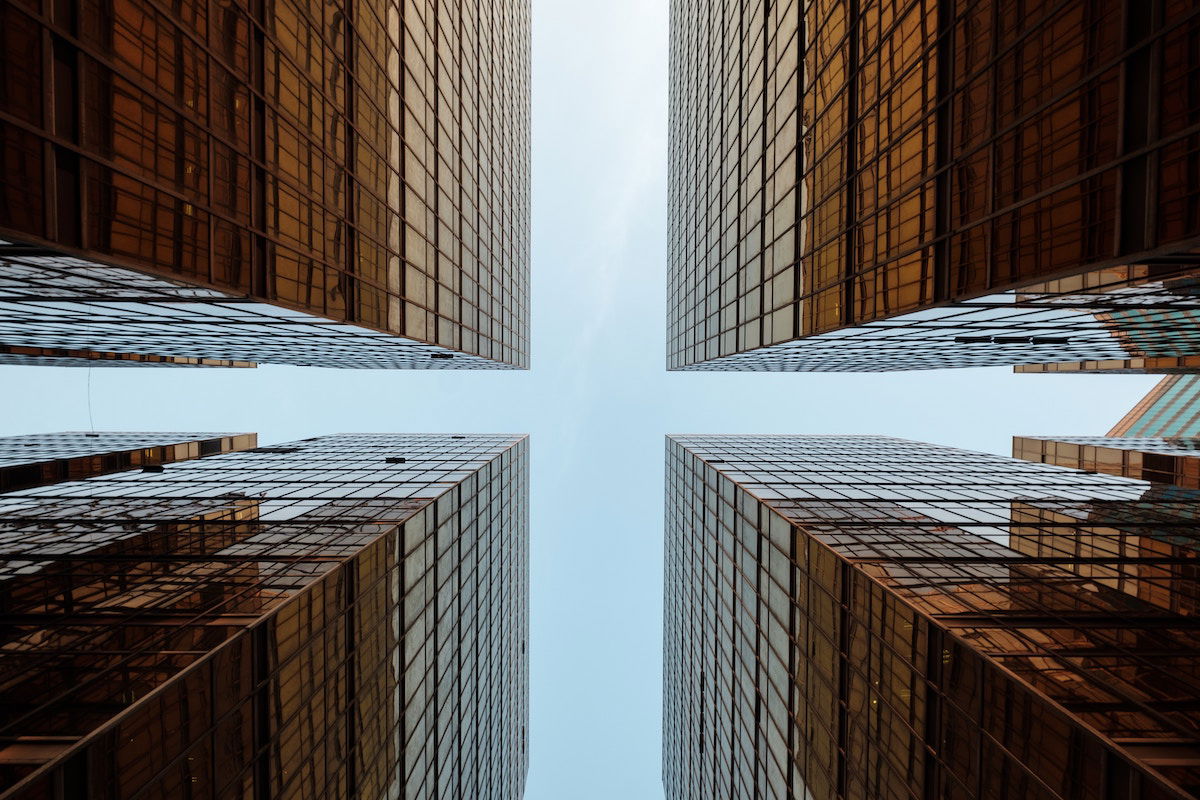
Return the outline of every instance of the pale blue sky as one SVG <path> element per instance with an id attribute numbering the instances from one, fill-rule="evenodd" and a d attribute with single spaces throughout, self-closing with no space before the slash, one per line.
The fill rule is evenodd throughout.
<path id="1" fill-rule="evenodd" d="M 257 430 L 263 444 L 334 432 L 528 432 L 532 434 L 532 758 L 526 800 L 660 798 L 661 624 L 663 435 L 670 432 L 715 433 L 759 432 L 885 434 L 1007 454 L 1012 434 L 1103 434 L 1156 380 L 1138 376 L 1018 376 L 1005 369 L 858 375 L 665 373 L 664 317 L 667 0 L 534 0 L 534 194 L 533 369 L 529 372 L 369 372 L 273 367 L 254 370 L 93 369 L 93 411 L 98 430 Z M 0 435 L 87 428 L 87 370 L 0 367 Z"/>

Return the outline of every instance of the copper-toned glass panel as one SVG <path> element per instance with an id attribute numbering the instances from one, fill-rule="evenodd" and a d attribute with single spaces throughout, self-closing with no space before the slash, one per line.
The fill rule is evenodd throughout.
<path id="1" fill-rule="evenodd" d="M 1124 800 L 1134 797 L 1189 799 L 1200 793 L 1200 636 L 1196 630 L 1200 491 L 882 437 L 779 436 L 672 436 L 667 447 L 664 783 L 669 800 L 712 798 L 971 798 Z"/>
<path id="2" fill-rule="evenodd" d="M 501 435 L 363 435 L 321 437 L 0 495 L 0 613 L 5 633 L 0 668 L 0 798 L 86 797 L 96 800 L 257 797 L 349 800 L 476 797 L 521 798 L 527 767 L 527 438 Z"/>
<path id="3" fill-rule="evenodd" d="M 736 4 L 673 0 L 670 105 L 668 365 L 672 368 L 771 370 L 890 369 L 1071 360 L 1117 358 L 1088 342 L 1043 342 L 1037 321 L 1018 311 L 992 337 L 1025 337 L 1025 342 L 981 340 L 982 331 L 961 330 L 930 339 L 928 310 L 943 309 L 947 326 L 961 326 L 964 302 L 992 296 L 998 304 L 1012 303 L 1012 289 L 1117 265 L 1193 265 L 1200 242 L 1200 97 L 1195 90 L 1200 58 L 1195 42 L 1200 21 L 1185 0 L 987 0 L 747 0 Z M 903 341 L 839 354 L 844 339 L 875 335 L 885 327 Z"/>
<path id="4" fill-rule="evenodd" d="M 255 447 L 257 438 L 255 434 L 189 433 L 168 433 L 160 432 L 132 433 L 96 432 L 92 431 L 26 435 L 0 438 L 0 492 L 7 492 L 137 468 L 151 467 Z"/>
<path id="5" fill-rule="evenodd" d="M 526 0 L 425 3 L 411 0 L 279 0 L 270 4 L 188 0 L 164 6 L 145 0 L 65 0 L 44 5 L 4 0 L 0 14 L 0 238 L 15 245 L 0 249 L 0 275 L 21 269 L 2 255 L 60 257 L 31 283 L 74 289 L 97 268 L 134 280 L 144 274 L 199 290 L 197 305 L 173 307 L 183 321 L 159 328 L 152 297 L 125 309 L 145 323 L 133 343 L 76 319 L 64 326 L 60 312 L 3 291 L 0 300 L 25 320 L 26 332 L 0 328 L 0 344 L 328 366 L 522 368 L 528 365 L 530 76 L 530 3 Z M 203 336 L 212 316 L 239 312 L 261 303 L 260 315 L 286 319 L 286 326 L 267 320 L 218 356 Z M 79 314 L 103 318 L 117 295 L 101 291 L 72 299 Z M 359 334 L 367 343 L 394 340 L 357 360 L 351 356 Z M 273 340 L 282 333 L 292 348 L 282 351 Z"/>

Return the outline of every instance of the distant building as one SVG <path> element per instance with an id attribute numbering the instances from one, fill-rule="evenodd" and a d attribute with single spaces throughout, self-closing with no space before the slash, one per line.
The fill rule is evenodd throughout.
<path id="1" fill-rule="evenodd" d="M 677 0 L 671 4 L 668 363 L 671 369 L 859 371 L 1200 357 L 1197 279 L 1200 275 L 1200 134 L 1197 130 L 1200 21 L 1189 3 L 1172 0 L 1070 0 L 1064 3 L 798 3 L 724 4 Z"/>
<path id="2" fill-rule="evenodd" d="M 1200 375 L 1173 375 L 1163 379 L 1104 436 L 1019 436 L 1013 438 L 1013 456 L 1023 459 L 1200 490 Z"/>
<path id="3" fill-rule="evenodd" d="M 1107 435 L 1113 437 L 1200 437 L 1200 376 L 1171 376 L 1160 381 Z"/>
<path id="4" fill-rule="evenodd" d="M 526 368 L 529 354 L 530 8 L 529 0 L 492 0 L 484 3 L 314 2 L 240 3 L 223 0 L 158 5 L 142 0 L 95 4 L 73 0 L 46 7 L 22 0 L 0 2 L 0 346 L 44 351 L 33 363 L 78 364 L 77 356 L 55 356 L 61 351 L 120 355 L 91 359 L 96 366 L 237 362 L 372 368 Z"/>
<path id="5" fill-rule="evenodd" d="M 1200 794 L 1200 740 L 1195 709 L 1200 702 L 1196 582 L 1198 491 L 913 442 L 874 436 L 671 436 L 667 441 L 664 709 L 664 784 L 668 800 L 747 798 L 893 798 L 939 797 L 1065 800 L 1069 798 L 1183 800 Z"/>
<path id="6" fill-rule="evenodd" d="M 528 764 L 528 439 L 518 435 L 360 435 L 320 437 L 56 484 L 0 495 L 0 770 L 0 796 L 3 800 L 178 798 L 521 798 Z"/>
<path id="7" fill-rule="evenodd" d="M 1188 374 L 1200 372 L 1200 356 L 1182 356 L 1178 357 L 1143 357 L 1098 361 L 1064 362 L 1019 365 L 1013 368 L 1016 373 L 1054 373 L 1171 374 Z"/>
<path id="8" fill-rule="evenodd" d="M 1018 458 L 1111 475 L 1119 475 L 1139 480 L 1169 484 L 1200 490 L 1200 437 L 1151 437 L 1019 436 L 1013 438 L 1013 455 Z"/>

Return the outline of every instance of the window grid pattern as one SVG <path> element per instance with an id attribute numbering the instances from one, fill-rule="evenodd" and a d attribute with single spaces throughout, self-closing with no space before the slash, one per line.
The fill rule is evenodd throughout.
<path id="1" fill-rule="evenodd" d="M 1174 437 L 1013 437 L 1013 456 L 1027 460 L 1158 483 L 1166 483 L 1200 491 L 1200 438 Z"/>
<path id="2" fill-rule="evenodd" d="M 248 4 L 219 0 L 194 0 L 167 10 L 147 0 L 12 0 L 3 5 L 0 83 L 0 237 L 218 291 L 234 299 L 245 298 L 486 359 L 511 369 L 528 366 L 530 10 L 528 0 L 342 0 L 324 4 L 301 0 Z M 401 366 L 441 366 L 424 360 Z"/>
<path id="3" fill-rule="evenodd" d="M 172 465 L 156 473 L 130 472 L 0 496 L 0 548 L 4 549 L 5 646 L 0 653 L 4 700 L 0 705 L 0 794 L 5 800 L 86 796 L 93 800 L 161 798 L 520 798 L 527 768 L 528 667 L 527 439 L 514 435 L 332 435 Z"/>
<path id="4" fill-rule="evenodd" d="M 667 444 L 664 784 L 668 798 L 1034 798 L 1043 799 L 1190 798 L 1200 791 L 1200 725 L 1194 712 L 1200 675 L 1195 521 L 1200 492 L 883 437 L 671 436 Z"/>
<path id="5" fill-rule="evenodd" d="M 38 348 L 4 345 L 0 345 L 0 364 L 24 366 L 117 367 L 142 366 L 151 363 L 157 366 L 176 367 L 220 367 L 251 368 L 257 365 L 251 362 L 201 358 L 189 358 L 130 353 L 117 353 L 89 350 L 50 348 Z"/>
<path id="6" fill-rule="evenodd" d="M 1145 437 L 1185 437 L 1200 436 L 1200 376 L 1171 376 L 1162 380 L 1107 434 L 1111 437 L 1122 436 Z"/>
<path id="7" fill-rule="evenodd" d="M 108 267 L 98 267 L 77 259 L 58 256 L 26 256 L 5 258 L 0 251 L 0 340 L 37 348 L 70 349 L 78 347 L 113 350 L 156 358 L 165 351 L 186 358 L 260 361 L 270 363 L 337 368 L 503 369 L 505 365 L 490 359 L 354 325 L 345 324 L 268 303 L 231 299 L 213 291 Z"/>
<path id="8" fill-rule="evenodd" d="M 1186 0 L 1032 3 L 1014 0 L 974 3 L 951 0 L 737 0 L 673 0 L 670 104 L 668 366 L 725 368 L 716 360 L 760 350 L 755 369 L 814 369 L 773 346 L 1021 287 L 1039 280 L 1195 252 L 1200 229 L 1200 101 L 1193 90 L 1200 64 L 1194 43 L 1200 20 Z M 827 354 L 816 345 L 812 362 Z"/>
<path id="9" fill-rule="evenodd" d="M 64 432 L 0 438 L 0 493 L 71 480 L 78 480 L 118 471 L 176 462 L 255 447 L 256 434 L 151 432 L 146 433 L 84 432 Z"/>
<path id="10" fill-rule="evenodd" d="M 1188 374 L 1200 371 L 1200 355 L 1194 356 L 1164 357 L 1142 357 L 1126 359 L 1090 360 L 1075 362 L 1060 362 L 1045 364 L 1028 364 L 1014 366 L 1014 372 L 1034 374 L 1057 373 L 1142 374 Z"/>
<path id="11" fill-rule="evenodd" d="M 1200 352 L 1200 310 L 1194 288 L 1198 274 L 1187 269 L 1131 267 L 1102 270 L 1077 278 L 1044 283 L 1016 292 L 981 297 L 810 336 L 677 368 L 688 370 L 739 371 L 880 371 L 993 366 L 1061 361 L 1076 362 L 1089 359 L 1176 358 Z"/>

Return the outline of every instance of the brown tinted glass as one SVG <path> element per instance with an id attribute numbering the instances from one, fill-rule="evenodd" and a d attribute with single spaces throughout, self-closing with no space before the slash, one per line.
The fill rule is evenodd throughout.
<path id="1" fill-rule="evenodd" d="M 1188 799 L 1200 791 L 1197 702 L 1200 675 L 1196 632 L 1198 543 L 1194 527 L 1200 491 L 882 437 L 780 436 L 672 436 L 667 445 L 664 781 L 667 798 L 989 798 L 1122 800 L 1133 797 Z"/>
<path id="2" fill-rule="evenodd" d="M 526 367 L 528 354 L 530 9 L 527 0 L 428 3 L 421 0 L 278 0 L 272 3 L 193 0 L 164 7 L 145 0 L 71 0 L 41 4 L 4 0 L 0 72 L 0 239 L 21 243 L 14 258 L 42 250 L 85 258 L 88 264 L 59 260 L 34 281 L 74 287 L 91 266 L 117 267 L 216 291 L 203 297 L 214 306 L 253 298 L 292 322 L 324 327 L 290 330 L 295 351 L 321 342 L 332 321 L 430 346 L 414 355 L 398 347 L 390 353 L 390 366 L 442 367 L 458 353 L 472 366 Z M 66 337 L 41 305 L 25 302 L 21 307 L 30 335 L 0 331 L 3 344 L 46 347 L 36 337 L 57 330 L 69 350 L 107 332 L 80 331 Z M 218 359 L 175 325 L 175 338 L 149 327 L 139 349 L 118 339 L 114 351 Z M 257 338 L 238 347 L 231 360 L 296 362 L 297 356 L 272 351 L 267 341 L 280 327 L 265 320 Z M 346 366 L 345 354 L 333 346 L 319 355 L 324 366 Z M 202 307 L 193 310 L 195 325 L 208 321 Z M 85 307 L 113 296 L 75 299 Z"/>
<path id="3" fill-rule="evenodd" d="M 946 366 L 966 366 L 986 356 L 992 364 L 1070 359 L 1054 349 L 991 348 L 947 338 L 923 351 L 920 312 L 1112 265 L 1194 263 L 1200 232 L 1196 73 L 1198 20 L 1184 0 L 1104 0 L 1097 2 L 910 0 L 750 0 L 736 4 L 675 0 L 671 4 L 668 361 L 671 368 L 740 369 L 905 369 L 903 353 L 867 352 L 839 360 L 822 335 L 894 319 L 915 342 L 915 353 Z"/>
<path id="4" fill-rule="evenodd" d="M 5 645 L 0 651 L 0 792 L 4 800 L 84 796 L 97 800 L 157 798 L 394 798 L 521 797 L 527 768 L 528 672 L 527 439 L 521 436 L 361 435 L 322 437 L 0 495 L 0 539 L 4 552 L 0 599 Z"/>

